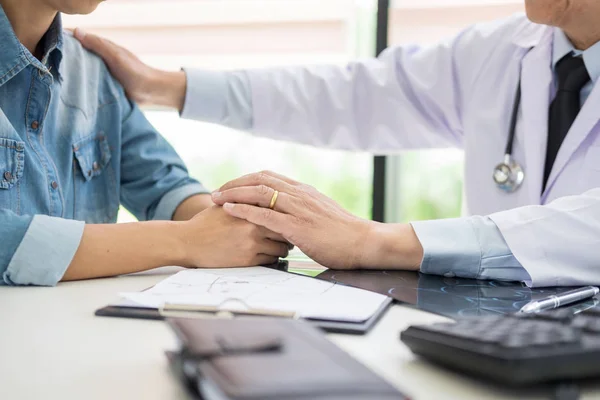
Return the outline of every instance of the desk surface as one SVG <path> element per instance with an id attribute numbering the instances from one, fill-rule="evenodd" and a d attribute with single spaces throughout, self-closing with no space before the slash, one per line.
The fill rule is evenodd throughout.
<path id="1" fill-rule="evenodd" d="M 93 311 L 115 300 L 119 292 L 142 290 L 165 278 L 165 269 L 132 276 L 60 284 L 57 288 L 22 288 L 0 287 L 0 398 L 7 399 L 174 399 L 186 399 L 186 394 L 171 374 L 163 350 L 175 348 L 174 337 L 165 325 L 158 321 L 145 321 L 95 317 Z M 548 398 L 548 393 L 507 391 L 439 368 L 416 359 L 399 340 L 399 332 L 411 324 L 444 321 L 445 318 L 401 306 L 394 306 L 367 336 L 328 335 L 330 339 L 414 399 L 499 399 Z M 600 386 L 585 388 L 585 399 L 600 398 Z"/>

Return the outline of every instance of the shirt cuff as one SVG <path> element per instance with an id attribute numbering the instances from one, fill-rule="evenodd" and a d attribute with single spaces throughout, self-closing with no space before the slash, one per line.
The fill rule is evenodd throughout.
<path id="1" fill-rule="evenodd" d="M 424 249 L 424 257 L 421 267 L 421 272 L 431 274 L 443 275 L 449 277 L 457 276 L 467 278 L 500 280 L 505 281 L 520 281 L 530 285 L 531 279 L 528 273 L 514 256 L 498 227 L 489 217 L 474 216 L 467 218 L 418 222 L 412 224 L 419 239 Z"/>
<path id="2" fill-rule="evenodd" d="M 162 197 L 154 213 L 153 220 L 172 220 L 174 213 L 182 202 L 192 196 L 200 194 L 211 194 L 205 187 L 198 183 L 199 184 L 193 184 L 180 187 L 169 192 Z"/>
<path id="3" fill-rule="evenodd" d="M 226 72 L 197 69 L 184 69 L 187 77 L 187 84 L 185 100 L 183 109 L 181 113 L 181 117 L 187 119 L 199 120 L 212 123 L 219 123 L 225 118 L 227 107 L 227 91 L 228 81 Z"/>
<path id="4" fill-rule="evenodd" d="M 82 238 L 85 226 L 84 222 L 51 217 L 43 215 L 35 215 L 22 240 L 12 258 L 4 275 L 4 279 L 7 284 L 18 285 L 54 286 L 60 281 L 71 262 L 78 248 Z"/>
<path id="5" fill-rule="evenodd" d="M 460 218 L 458 219 L 450 219 L 413 222 L 412 226 L 423 247 L 424 255 L 421 265 L 421 273 L 441 275 L 448 277 L 478 278 L 482 256 L 481 249 L 473 228 L 468 219 Z"/>

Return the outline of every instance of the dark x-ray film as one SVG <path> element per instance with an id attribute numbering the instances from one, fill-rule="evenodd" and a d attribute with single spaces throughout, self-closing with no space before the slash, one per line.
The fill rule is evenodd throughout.
<path id="1" fill-rule="evenodd" d="M 516 312 L 528 302 L 573 289 L 574 288 L 540 288 L 532 289 L 521 283 L 477 280 L 428 275 L 414 272 L 400 271 L 338 271 L 328 270 L 320 274 L 317 278 L 360 288 L 387 295 L 402 303 L 414 306 L 423 310 L 452 318 L 473 316 L 507 314 Z M 597 304 L 598 300 L 593 299 L 573 306 L 574 310 L 589 308 Z"/>

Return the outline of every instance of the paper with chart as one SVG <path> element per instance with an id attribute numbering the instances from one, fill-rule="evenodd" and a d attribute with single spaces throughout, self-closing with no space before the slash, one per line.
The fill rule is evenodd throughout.
<path id="1" fill-rule="evenodd" d="M 212 306 L 218 306 L 226 300 L 241 299 L 249 308 L 297 312 L 300 317 L 307 318 L 352 322 L 362 322 L 368 320 L 381 308 L 387 297 L 380 294 L 263 267 L 218 269 L 203 270 L 199 269 L 181 271 L 162 281 L 147 291 L 132 293 L 122 293 L 121 296 L 129 302 L 143 307 L 158 308 L 166 304 L 178 304 Z"/>

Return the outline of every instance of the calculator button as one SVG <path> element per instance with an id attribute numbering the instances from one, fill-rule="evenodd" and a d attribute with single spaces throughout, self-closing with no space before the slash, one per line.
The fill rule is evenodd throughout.
<path id="1" fill-rule="evenodd" d="M 596 306 L 597 307 L 590 308 L 586 310 L 582 311 L 580 315 L 587 315 L 596 317 L 600 318 L 600 307 Z"/>
<path id="2" fill-rule="evenodd" d="M 600 319 L 599 319 L 593 318 L 595 319 L 588 319 L 586 325 L 584 326 L 584 330 L 593 333 L 597 334 L 600 333 Z"/>
<path id="3" fill-rule="evenodd" d="M 526 341 L 524 336 L 520 336 L 514 335 L 516 336 L 510 336 L 503 341 L 502 344 L 503 347 L 512 348 L 521 348 L 528 347 L 529 345 L 528 341 Z"/>
<path id="4" fill-rule="evenodd" d="M 548 332 L 542 332 L 538 333 L 534 333 L 529 341 L 530 344 L 535 346 L 536 345 L 540 346 L 541 345 L 547 345 L 552 344 L 557 342 L 556 338 L 557 337 L 552 335 Z"/>
<path id="5" fill-rule="evenodd" d="M 505 338 L 504 336 L 497 337 L 495 336 L 480 336 L 477 338 L 473 340 L 477 340 L 476 341 L 488 344 L 497 344 L 502 342 Z"/>
<path id="6" fill-rule="evenodd" d="M 478 340 L 487 343 L 499 343 L 507 339 L 509 335 L 508 336 L 505 332 L 497 331 L 490 331 L 492 332 L 487 332 L 487 333 L 480 336 Z"/>
<path id="7" fill-rule="evenodd" d="M 574 315 L 572 311 L 568 309 L 560 309 L 558 310 L 546 311 L 534 314 L 536 318 L 543 319 L 553 321 L 569 323 L 572 320 Z"/>
<path id="8" fill-rule="evenodd" d="M 578 314 L 570 326 L 573 328 L 579 329 L 585 331 L 589 333 L 600 334 L 600 318 L 591 317 L 583 314 Z"/>
<path id="9" fill-rule="evenodd" d="M 581 339 L 581 335 L 580 332 L 574 329 L 568 329 L 560 332 L 556 337 L 557 341 L 561 343 L 572 343 L 577 342 Z"/>
<path id="10" fill-rule="evenodd" d="M 528 334 L 532 332 L 532 330 L 535 325 L 531 324 L 532 323 L 527 323 L 523 321 L 523 322 L 520 323 L 515 325 L 510 331 L 511 333 L 515 333 Z"/>
<path id="11" fill-rule="evenodd" d="M 572 322 L 570 325 L 573 328 L 580 329 L 584 329 L 584 328 L 587 324 L 587 319 L 586 317 L 582 315 L 578 315 Z"/>

